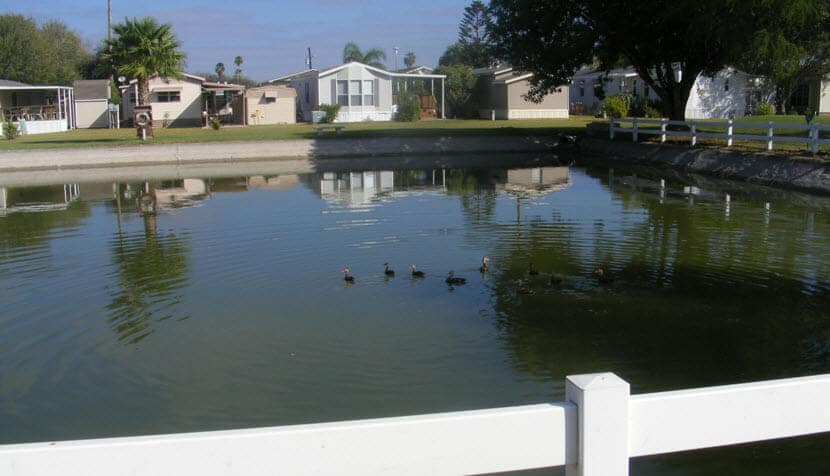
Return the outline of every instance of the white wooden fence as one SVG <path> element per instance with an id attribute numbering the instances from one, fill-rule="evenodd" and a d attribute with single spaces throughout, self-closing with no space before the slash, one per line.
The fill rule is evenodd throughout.
<path id="1" fill-rule="evenodd" d="M 300 475 L 431 474 L 444 475 L 486 473 L 565 465 L 568 476 L 627 476 L 629 458 L 817 433 L 830 431 L 830 374 L 799 378 L 630 396 L 629 384 L 611 373 L 570 376 L 566 381 L 566 402 L 417 416 L 255 429 L 0 446 L 0 474 L 7 476 L 38 475 L 44 476 L 151 475 Z"/>
<path id="2" fill-rule="evenodd" d="M 705 121 L 677 121 L 665 119 L 617 118 L 611 117 L 609 127 L 610 139 L 614 140 L 616 132 L 631 133 L 633 142 L 638 142 L 640 135 L 658 135 L 662 144 L 669 137 L 689 137 L 691 146 L 695 146 L 699 138 L 723 139 L 727 147 L 732 146 L 734 140 L 762 141 L 766 143 L 767 150 L 773 150 L 775 143 L 806 143 L 811 153 L 816 154 L 820 145 L 830 145 L 830 139 L 822 139 L 819 132 L 830 131 L 830 125 L 821 125 L 816 122 L 809 124 L 777 124 L 771 121 L 766 123 L 735 122 L 731 119 L 725 122 Z M 766 129 L 766 135 L 734 133 L 734 129 Z M 775 130 L 806 131 L 806 136 L 780 135 L 775 135 Z M 725 132 L 700 132 L 698 127 L 713 128 L 724 128 Z M 689 130 L 668 130 L 669 125 L 685 127 Z M 622 123 L 630 123 L 631 127 L 622 127 Z M 647 127 L 656 125 L 660 127 Z"/>

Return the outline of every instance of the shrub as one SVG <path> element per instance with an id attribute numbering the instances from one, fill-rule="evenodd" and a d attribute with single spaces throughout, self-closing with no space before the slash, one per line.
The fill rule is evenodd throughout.
<path id="1" fill-rule="evenodd" d="M 630 98 L 628 95 L 620 94 L 612 96 L 605 99 L 604 104 L 604 108 L 607 116 L 619 118 L 627 117 L 629 114 Z"/>
<path id="2" fill-rule="evenodd" d="M 15 139 L 18 135 L 18 130 L 17 125 L 12 122 L 11 117 L 6 119 L 3 125 L 3 135 L 7 138 L 5 139 L 11 140 Z"/>
<path id="3" fill-rule="evenodd" d="M 646 98 L 637 98 L 631 102 L 629 114 L 634 117 L 659 118 L 661 114 L 657 103 Z"/>
<path id="4" fill-rule="evenodd" d="M 214 117 L 209 120 L 209 124 L 212 129 L 214 130 L 218 130 L 222 127 L 221 121 L 218 117 Z"/>
<path id="5" fill-rule="evenodd" d="M 808 107 L 803 112 L 804 117 L 807 124 L 811 124 L 815 118 L 816 117 L 816 113 L 813 109 Z"/>
<path id="6" fill-rule="evenodd" d="M 341 107 L 341 104 L 333 104 L 331 105 L 325 104 L 320 105 L 320 110 L 324 111 L 326 114 L 321 120 L 322 123 L 332 123 L 335 121 Z"/>
<path id="7" fill-rule="evenodd" d="M 419 120 L 421 111 L 419 97 L 410 92 L 403 92 L 398 99 L 398 111 L 397 120 L 404 122 L 413 122 Z"/>
<path id="8" fill-rule="evenodd" d="M 756 108 L 756 115 L 766 116 L 774 114 L 774 109 L 772 105 L 766 102 L 761 102 L 763 103 L 758 104 Z"/>

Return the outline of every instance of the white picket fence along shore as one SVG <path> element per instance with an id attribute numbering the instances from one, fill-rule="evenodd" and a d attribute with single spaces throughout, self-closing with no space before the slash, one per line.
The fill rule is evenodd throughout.
<path id="1" fill-rule="evenodd" d="M 633 142 L 637 142 L 640 135 L 658 135 L 662 144 L 669 137 L 689 137 L 691 146 L 695 146 L 700 138 L 724 139 L 726 147 L 732 146 L 734 139 L 766 142 L 766 149 L 772 152 L 775 143 L 800 143 L 807 144 L 810 151 L 816 154 L 820 145 L 830 145 L 830 139 L 822 139 L 819 133 L 823 131 L 830 131 L 830 125 L 821 125 L 816 122 L 809 124 L 778 124 L 771 121 L 764 123 L 735 122 L 731 119 L 725 122 L 705 121 L 677 121 L 664 119 L 616 118 L 611 117 L 609 125 L 610 140 L 614 140 L 616 132 L 631 133 Z M 734 133 L 735 128 L 742 129 L 767 129 L 766 135 Z M 806 136 L 775 135 L 775 130 L 808 131 Z M 699 132 L 697 127 L 718 128 L 725 128 L 725 132 Z M 689 130 L 667 130 L 669 125 L 685 127 Z M 622 123 L 630 123 L 632 127 L 622 127 Z M 660 128 L 647 127 L 643 128 L 639 126 L 656 126 Z"/>
<path id="2" fill-rule="evenodd" d="M 91 476 L 121 474 L 155 476 L 193 474 L 204 475 L 308 475 L 425 474 L 448 475 L 489 473 L 565 465 L 568 476 L 620 476 L 628 474 L 629 458 L 826 432 L 830 431 L 830 374 L 788 379 L 630 396 L 629 384 L 612 373 L 569 376 L 566 380 L 566 402 L 439 414 L 254 429 L 0 446 L 0 475 Z"/>

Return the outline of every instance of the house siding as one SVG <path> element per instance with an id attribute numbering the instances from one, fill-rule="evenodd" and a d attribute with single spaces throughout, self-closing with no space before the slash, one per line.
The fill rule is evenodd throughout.
<path id="1" fill-rule="evenodd" d="M 296 123 L 296 108 L 297 98 L 294 88 L 267 86 L 249 89 L 246 94 L 248 117 L 247 123 L 252 125 L 277 124 L 292 124 Z M 266 96 L 266 92 L 276 93 L 279 97 L 274 98 L 274 102 L 269 102 Z"/>
<path id="2" fill-rule="evenodd" d="M 366 81 L 373 81 L 375 106 L 342 106 L 337 117 L 337 122 L 384 121 L 389 121 L 393 119 L 392 102 L 392 91 L 391 78 L 366 68 L 360 64 L 350 64 L 345 68 L 320 77 L 321 104 L 323 95 L 327 94 L 331 104 L 336 103 L 336 81 L 341 80 L 351 81 L 355 80 Z"/>
<path id="3" fill-rule="evenodd" d="M 154 126 L 165 126 L 177 127 L 202 125 L 202 90 L 200 81 L 186 77 L 182 79 L 173 79 L 151 78 L 150 83 L 150 95 L 149 99 L 152 109 Z M 180 102 L 158 103 L 158 89 L 180 88 Z M 135 86 L 131 85 L 124 93 L 124 119 L 133 119 L 133 105 L 130 101 L 132 96 L 135 92 Z"/>
<path id="4" fill-rule="evenodd" d="M 76 100 L 75 104 L 76 124 L 77 128 L 105 128 L 109 127 L 108 101 L 105 99 L 101 100 Z"/>

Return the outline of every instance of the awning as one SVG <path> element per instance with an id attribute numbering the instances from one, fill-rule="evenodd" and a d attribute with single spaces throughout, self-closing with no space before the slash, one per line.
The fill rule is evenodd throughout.
<path id="1" fill-rule="evenodd" d="M 264 93 L 264 97 L 269 98 L 279 98 L 280 96 L 279 92 L 277 91 L 265 91 Z"/>
<path id="2" fill-rule="evenodd" d="M 167 86 L 163 87 L 155 87 L 151 89 L 151 92 L 179 92 L 183 89 L 180 87 L 170 86 Z"/>

